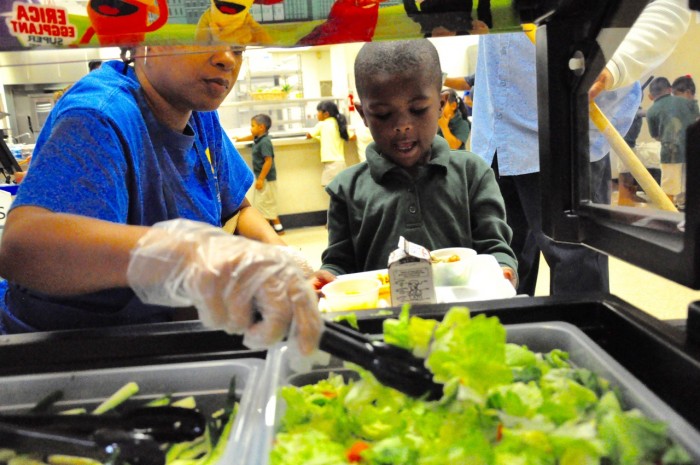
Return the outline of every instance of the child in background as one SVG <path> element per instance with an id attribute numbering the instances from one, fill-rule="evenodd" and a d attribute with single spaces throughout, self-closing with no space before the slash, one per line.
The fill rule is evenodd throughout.
<path id="1" fill-rule="evenodd" d="M 438 121 L 438 134 L 446 139 L 451 149 L 456 150 L 464 150 L 470 133 L 469 114 L 468 110 L 462 99 L 458 96 L 456 91 L 452 89 L 447 89 L 441 92 L 441 97 L 444 102 L 442 113 Z"/>
<path id="2" fill-rule="evenodd" d="M 437 136 L 437 122 L 444 103 L 440 96 L 442 79 L 438 54 L 430 40 L 388 41 L 366 43 L 359 52 L 354 65 L 357 90 L 361 103 L 355 106 L 373 135 L 374 142 L 366 150 L 366 162 L 355 165 L 340 173 L 326 188 L 331 198 L 328 216 L 329 244 L 322 255 L 323 265 L 316 275 L 316 287 L 338 275 L 386 268 L 389 255 L 397 246 L 400 235 L 431 250 L 449 247 L 469 247 L 481 254 L 492 254 L 502 267 L 504 275 L 515 285 L 517 264 L 515 256 L 509 245 L 513 233 L 505 221 L 505 207 L 493 171 L 480 157 L 466 151 L 451 151 L 445 139 Z"/>
<path id="3" fill-rule="evenodd" d="M 271 126 L 271 118 L 264 114 L 258 114 L 251 118 L 251 133 L 253 137 L 252 158 L 253 170 L 255 177 L 255 189 L 253 195 L 252 204 L 272 226 L 279 236 L 284 234 L 284 229 L 278 217 L 277 202 L 276 169 L 274 161 L 274 152 L 272 143 L 268 132 Z"/>
<path id="4" fill-rule="evenodd" d="M 695 99 L 696 87 L 691 75 L 685 75 L 677 78 L 673 81 L 672 87 L 673 95 L 685 98 L 691 101 L 696 112 L 700 112 L 698 108 L 698 101 Z"/>
<path id="5" fill-rule="evenodd" d="M 647 118 L 650 135 L 661 142 L 661 187 L 671 200 L 685 191 L 685 166 L 686 156 L 685 152 L 686 128 L 698 118 L 697 108 L 687 99 L 672 95 L 672 86 L 666 77 L 657 77 L 649 84 L 649 98 L 654 102 L 647 112 Z"/>
<path id="6" fill-rule="evenodd" d="M 340 114 L 337 105 L 329 100 L 323 100 L 317 106 L 317 116 L 319 121 L 311 131 L 306 134 L 307 139 L 315 138 L 320 141 L 320 147 L 321 161 L 324 165 L 321 180 L 321 185 L 325 187 L 339 172 L 346 168 L 344 146 L 344 142 L 350 140 L 347 128 L 347 122 L 345 116 Z"/>

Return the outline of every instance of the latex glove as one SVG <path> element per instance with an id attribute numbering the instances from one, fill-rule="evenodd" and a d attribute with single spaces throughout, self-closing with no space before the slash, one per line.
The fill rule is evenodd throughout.
<path id="1" fill-rule="evenodd" d="M 244 334 L 243 344 L 251 348 L 267 347 L 283 338 L 294 321 L 292 337 L 297 340 L 302 353 L 310 353 L 317 346 L 322 325 L 315 294 L 290 255 L 277 247 L 229 234 L 219 228 L 188 220 L 178 219 L 155 224 L 139 241 L 131 252 L 127 275 L 130 286 L 144 303 L 175 307 L 195 306 L 204 325 L 234 334 Z"/>
<path id="2" fill-rule="evenodd" d="M 277 246 L 291 257 L 294 262 L 299 268 L 302 272 L 305 278 L 307 279 L 314 273 L 314 269 L 300 250 L 294 247 L 290 246 Z"/>

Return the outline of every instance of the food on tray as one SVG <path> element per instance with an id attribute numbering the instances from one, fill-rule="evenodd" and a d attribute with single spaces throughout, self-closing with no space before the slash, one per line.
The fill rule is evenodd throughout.
<path id="1" fill-rule="evenodd" d="M 384 297 L 390 297 L 390 281 L 388 272 L 382 271 L 377 273 L 377 278 L 381 283 L 379 291 L 380 296 L 384 295 Z"/>
<path id="2" fill-rule="evenodd" d="M 355 382 L 336 373 L 315 384 L 281 387 L 280 394 L 287 405 L 270 456 L 271 465 L 324 464 L 493 464 L 553 465 L 564 464 L 684 464 L 692 462 L 687 452 L 668 437 L 666 424 L 647 418 L 637 409 L 626 409 L 607 381 L 589 370 L 572 366 L 567 353 L 556 349 L 548 353 L 536 353 L 523 346 L 507 343 L 505 329 L 496 318 L 479 315 L 472 319 L 467 308 L 455 307 L 448 312 L 441 323 L 410 316 L 406 307 L 398 319 L 385 320 L 384 333 L 385 341 L 413 351 L 418 356 L 426 357 L 426 366 L 433 372 L 435 380 L 445 385 L 443 398 L 435 402 L 413 399 L 380 384 L 369 372 L 353 366 L 360 376 Z"/>
<path id="3" fill-rule="evenodd" d="M 466 286 L 470 279 L 476 251 L 469 248 L 461 248 L 457 247 L 453 248 L 438 249 L 431 252 L 431 261 L 435 286 L 441 287 L 450 286 Z"/>
<path id="4" fill-rule="evenodd" d="M 356 310 L 378 308 L 379 289 L 381 284 L 377 279 L 371 278 L 361 278 L 356 278 L 338 279 L 323 286 L 321 290 L 324 296 L 327 308 L 331 311 L 339 311 Z"/>
<path id="5" fill-rule="evenodd" d="M 207 413 L 207 424 L 205 433 L 191 441 L 163 444 L 166 465 L 214 465 L 224 453 L 239 406 L 235 392 L 235 377 L 234 377 L 225 396 L 225 400 L 215 407 L 215 411 Z M 145 402 L 134 398 L 139 391 L 138 383 L 130 382 L 123 386 L 95 408 L 60 409 L 57 403 L 63 398 L 62 390 L 53 392 L 37 403 L 30 411 L 36 413 L 80 414 L 89 412 L 93 414 L 109 414 L 122 409 L 132 409 L 140 407 L 159 407 L 168 406 L 198 409 L 197 400 L 194 396 L 174 397 L 168 394 Z M 63 455 L 59 454 L 17 453 L 0 445 L 0 463 L 11 465 L 101 465 L 98 461 L 88 458 Z"/>
<path id="6" fill-rule="evenodd" d="M 456 254 L 451 255 L 445 258 L 441 258 L 437 257 L 432 254 L 431 255 L 431 263 L 448 263 L 457 262 L 461 260 L 460 256 Z"/>

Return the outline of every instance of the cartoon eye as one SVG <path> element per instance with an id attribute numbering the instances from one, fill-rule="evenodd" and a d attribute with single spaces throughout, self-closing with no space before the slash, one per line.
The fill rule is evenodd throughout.
<path id="1" fill-rule="evenodd" d="M 136 6 L 121 0 L 91 0 L 90 5 L 91 8 L 98 13 L 104 16 L 124 16 L 136 13 L 140 9 Z"/>

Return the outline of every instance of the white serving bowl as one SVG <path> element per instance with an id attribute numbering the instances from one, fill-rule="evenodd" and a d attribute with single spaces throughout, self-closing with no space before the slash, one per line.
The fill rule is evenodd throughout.
<path id="1" fill-rule="evenodd" d="M 477 253 L 474 249 L 454 247 L 434 250 L 430 252 L 431 258 L 438 261 L 433 261 L 432 266 L 434 284 L 436 287 L 457 286 L 466 286 L 470 278 L 474 262 Z M 448 261 L 451 257 L 458 257 L 458 260 Z"/>
<path id="2" fill-rule="evenodd" d="M 332 312 L 337 311 L 372 309 L 377 308 L 379 296 L 379 291 L 382 284 L 377 278 L 348 278 L 346 279 L 338 279 L 323 286 L 321 290 L 325 299 L 325 303 L 328 310 Z"/>

